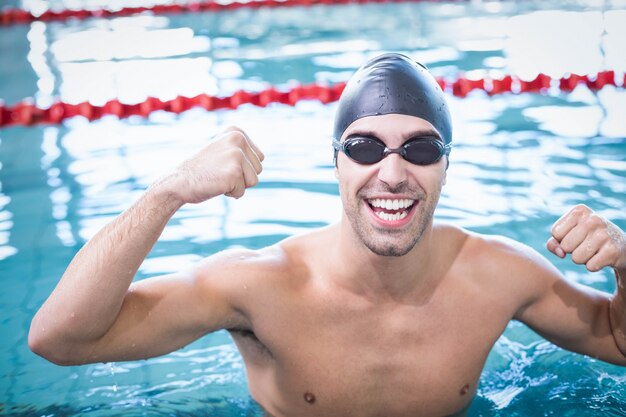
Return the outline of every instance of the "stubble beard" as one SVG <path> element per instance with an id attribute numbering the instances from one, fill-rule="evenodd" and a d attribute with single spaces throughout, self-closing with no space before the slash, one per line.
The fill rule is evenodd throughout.
<path id="1" fill-rule="evenodd" d="M 410 252 L 421 239 L 427 228 L 431 225 L 440 192 L 436 192 L 432 195 L 428 196 L 421 190 L 414 209 L 413 218 L 414 224 L 408 229 L 389 229 L 373 226 L 367 219 L 368 214 L 362 212 L 367 209 L 361 206 L 363 199 L 360 195 L 348 204 L 344 204 L 346 216 L 359 240 L 373 253 L 380 256 L 391 256 L 398 257 L 403 256 Z"/>

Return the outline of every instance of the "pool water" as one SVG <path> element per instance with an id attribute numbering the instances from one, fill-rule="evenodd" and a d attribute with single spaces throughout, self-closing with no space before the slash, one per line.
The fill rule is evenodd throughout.
<path id="1" fill-rule="evenodd" d="M 263 414 L 248 394 L 243 363 L 229 335 L 224 330 L 207 336 L 174 353 L 145 361 L 58 367 L 32 354 L 26 345 L 30 319 L 54 287 L 76 251 L 103 226 L 131 204 L 152 181 L 205 144 L 221 127 L 234 124 L 245 128 L 267 156 L 260 184 L 239 200 L 220 198 L 179 210 L 140 269 L 137 279 L 178 270 L 219 250 L 239 246 L 259 248 L 296 234 L 337 221 L 341 210 L 333 169 L 330 136 L 335 105 L 308 101 L 290 107 L 276 104 L 264 109 L 246 105 L 235 111 L 192 110 L 178 116 L 161 112 L 146 119 L 109 117 L 90 123 L 78 117 L 56 126 L 11 127 L 0 130 L 0 346 L 0 414 L 10 416 L 122 415 L 223 416 L 259 416 Z M 626 69 L 626 2 L 475 2 L 428 3 L 247 10 L 233 12 L 113 18 L 0 27 L 0 96 L 8 105 L 30 96 L 43 106 L 55 98 L 74 103 L 86 100 L 99 105 L 114 97 L 133 104 L 151 95 L 167 100 L 179 94 L 193 96 L 202 92 L 224 96 L 238 89 L 258 91 L 272 84 L 282 89 L 300 83 L 344 81 L 365 59 L 382 51 L 403 51 L 428 65 L 437 76 L 515 74 L 532 79 L 540 72 L 559 78 L 570 72 L 582 74 L 612 69 L 622 76 Z M 478 232 L 500 234 L 525 242 L 548 257 L 570 279 L 611 293 L 616 287 L 611 270 L 595 273 L 549 254 L 544 245 L 553 222 L 574 204 L 585 203 L 626 230 L 626 91 L 608 86 L 596 94 L 580 86 L 574 92 L 489 96 L 477 91 L 462 99 L 449 96 L 454 122 L 454 145 L 447 181 L 436 217 Z M 487 361 L 470 416 L 626 416 L 626 369 L 561 350 L 514 321 L 496 344 Z M 97 7 L 100 2 L 49 1 L 53 7 Z M 8 4 L 25 8 L 42 8 L 43 1 L 15 0 Z M 138 5 L 119 1 L 114 5 Z"/>

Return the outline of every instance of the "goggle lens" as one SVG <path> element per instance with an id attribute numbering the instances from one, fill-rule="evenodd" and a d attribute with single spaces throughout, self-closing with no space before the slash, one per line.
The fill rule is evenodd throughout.
<path id="1" fill-rule="evenodd" d="M 347 141 L 346 142 L 343 147 L 346 155 L 355 161 L 364 164 L 373 164 L 378 162 L 383 159 L 384 156 L 385 146 L 378 142 L 368 138 L 355 138 Z"/>

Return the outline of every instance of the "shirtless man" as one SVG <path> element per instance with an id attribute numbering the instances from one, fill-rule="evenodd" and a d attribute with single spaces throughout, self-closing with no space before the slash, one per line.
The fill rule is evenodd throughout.
<path id="1" fill-rule="evenodd" d="M 572 260 L 592 271 L 613 267 L 619 287 L 613 296 L 568 282 L 547 260 L 528 247 L 505 238 L 479 235 L 450 225 L 433 223 L 433 213 L 445 181 L 451 135 L 450 118 L 442 93 L 429 72 L 402 55 L 388 53 L 364 65 L 349 82 L 339 104 L 335 128 L 336 170 L 344 212 L 339 223 L 259 250 L 228 250 L 206 258 L 194 270 L 130 282 L 172 215 L 184 204 L 197 203 L 222 195 L 238 198 L 257 183 L 264 155 L 242 130 L 228 128 L 214 141 L 148 189 L 135 204 L 95 235 L 74 258 L 53 293 L 34 317 L 29 336 L 30 349 L 54 363 L 65 365 L 143 359 L 174 351 L 211 332 L 224 328 L 231 333 L 245 361 L 251 395 L 267 411 L 276 417 L 357 417 L 444 416 L 464 411 L 472 399 L 488 353 L 511 319 L 519 320 L 560 347 L 626 366 L 626 233 L 582 205 L 574 208 L 555 223 L 547 248 L 561 258 L 570 253 Z"/>

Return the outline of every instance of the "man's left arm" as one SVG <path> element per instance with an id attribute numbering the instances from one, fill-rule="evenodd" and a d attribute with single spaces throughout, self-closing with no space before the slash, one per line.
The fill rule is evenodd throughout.
<path id="1" fill-rule="evenodd" d="M 570 253 L 572 261 L 577 264 L 584 265 L 591 272 L 596 272 L 606 267 L 612 267 L 615 272 L 617 283 L 616 293 L 609 299 L 608 316 L 609 325 L 616 345 L 622 354 L 626 357 L 626 233 L 608 220 L 598 215 L 585 205 L 578 205 L 563 216 L 555 223 L 552 229 L 552 236 L 547 243 L 547 248 L 553 253 L 561 258 Z"/>
<path id="2" fill-rule="evenodd" d="M 589 271 L 595 272 L 609 266 L 614 269 L 617 281 L 617 290 L 612 296 L 589 287 L 569 282 L 549 264 L 536 258 L 525 280 L 526 284 L 533 288 L 531 300 L 518 311 L 515 318 L 523 322 L 547 339 L 564 348 L 609 362 L 626 366 L 626 234 L 614 224 L 600 216 L 584 205 L 580 205 L 573 208 L 556 222 L 552 229 L 552 236 L 547 243 L 548 249 L 558 257 L 563 258 L 569 253 L 574 263 L 586 266 Z"/>

